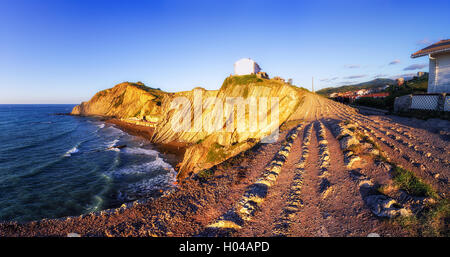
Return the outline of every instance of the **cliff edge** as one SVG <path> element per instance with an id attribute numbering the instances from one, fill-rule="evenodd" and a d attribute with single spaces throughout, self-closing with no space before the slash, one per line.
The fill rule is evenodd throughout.
<path id="1" fill-rule="evenodd" d="M 301 111 L 304 97 L 307 91 L 279 80 L 258 78 L 254 75 L 232 76 L 226 78 L 219 90 L 206 90 L 202 88 L 196 88 L 190 91 L 170 93 L 148 87 L 141 83 L 133 83 L 127 82 L 119 84 L 112 88 L 98 92 L 92 99 L 74 107 L 71 114 L 86 116 L 105 116 L 123 119 L 143 120 L 153 122 L 155 129 L 151 141 L 156 144 L 162 144 L 174 142 L 184 142 L 187 146 L 183 160 L 178 166 L 178 179 L 181 180 L 192 174 L 209 168 L 248 149 L 270 135 L 270 128 L 278 127 L 296 115 L 292 115 Z M 257 111 L 265 111 L 262 115 L 258 114 L 258 123 L 261 118 L 266 119 L 267 123 L 260 123 L 255 127 L 249 129 L 252 124 L 249 103 L 256 100 Z M 242 116 L 246 121 L 244 129 L 238 127 L 236 120 L 239 115 L 240 104 L 244 104 Z M 272 118 L 271 113 L 278 114 L 278 121 Z M 215 124 L 213 129 L 208 124 Z M 190 129 L 185 129 L 188 124 Z"/>

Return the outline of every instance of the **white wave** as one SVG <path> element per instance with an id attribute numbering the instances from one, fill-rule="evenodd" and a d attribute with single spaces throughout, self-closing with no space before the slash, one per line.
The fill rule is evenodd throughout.
<path id="1" fill-rule="evenodd" d="M 143 179 L 138 182 L 130 184 L 118 192 L 119 194 L 117 198 L 120 200 L 135 200 L 161 190 L 166 193 L 175 188 L 176 186 L 176 177 L 177 173 L 173 167 L 159 156 L 159 152 L 154 150 L 135 147 L 131 147 L 123 149 L 123 153 L 130 154 L 136 154 L 152 156 L 155 158 L 151 161 L 137 165 L 133 165 L 109 172 L 110 177 L 114 177 L 119 178 L 123 176 L 137 176 L 157 171 L 166 170 L 163 174 L 160 173 L 153 177 Z"/>
<path id="2" fill-rule="evenodd" d="M 103 123 L 96 126 L 101 129 L 105 127 L 105 124 Z"/>
<path id="3" fill-rule="evenodd" d="M 167 192 L 174 188 L 176 179 L 175 174 L 170 173 L 166 174 L 162 174 L 133 184 L 128 185 L 124 193 L 118 197 L 127 198 L 131 198 L 128 196 L 142 196 L 157 190 L 162 190 Z"/>
<path id="4" fill-rule="evenodd" d="M 113 171 L 114 175 L 119 175 L 140 174 L 150 172 L 159 169 L 163 169 L 167 171 L 170 176 L 176 177 L 176 172 L 170 164 L 166 162 L 161 158 L 159 156 L 159 152 L 150 149 L 136 148 L 133 147 L 129 148 L 125 148 L 124 152 L 130 154 L 142 154 L 156 157 L 153 161 L 148 162 L 138 165 L 133 165 L 129 167 L 120 169 L 121 170 Z"/>
<path id="5" fill-rule="evenodd" d="M 107 148 L 110 150 L 117 149 L 115 148 L 114 148 L 119 141 L 119 139 L 114 139 L 114 140 L 108 143 L 107 144 Z M 117 150 L 119 150 L 118 148 Z"/>
<path id="6" fill-rule="evenodd" d="M 121 130 L 113 126 L 109 126 L 104 129 L 108 132 L 109 132 L 114 135 L 126 135 L 124 134 L 126 133 Z"/>
<path id="7" fill-rule="evenodd" d="M 154 150 L 141 148 L 131 147 L 130 148 L 126 148 L 124 152 L 126 153 L 133 154 L 140 154 L 152 156 L 158 156 L 159 152 Z"/>
<path id="8" fill-rule="evenodd" d="M 172 169 L 173 171 L 173 167 L 170 164 L 166 162 L 161 158 L 158 155 L 155 160 L 151 163 L 153 163 L 153 165 L 161 167 L 167 170 L 168 171 Z"/>
<path id="9" fill-rule="evenodd" d="M 78 147 L 77 149 L 78 146 L 74 146 L 74 147 L 67 151 L 64 155 L 65 157 L 69 157 L 74 153 L 80 152 L 79 151 Z"/>
<path id="10" fill-rule="evenodd" d="M 160 168 L 160 166 L 156 164 L 152 161 L 153 162 L 148 162 L 143 164 L 137 165 L 132 165 L 128 167 L 117 170 L 111 172 L 113 176 L 119 177 L 122 176 L 129 175 L 133 175 L 144 174 L 149 172 L 154 171 Z"/>
<path id="11" fill-rule="evenodd" d="M 128 187 L 131 191 L 140 192 L 145 192 L 157 189 L 161 189 L 166 187 L 169 181 L 169 177 L 165 175 L 159 175 L 152 178 L 147 179 L 130 185 Z"/>

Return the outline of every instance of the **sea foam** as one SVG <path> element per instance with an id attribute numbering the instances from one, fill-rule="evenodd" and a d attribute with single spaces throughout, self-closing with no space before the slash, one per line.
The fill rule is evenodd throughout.
<path id="1" fill-rule="evenodd" d="M 74 153 L 80 152 L 79 151 L 78 147 L 77 149 L 78 146 L 74 146 L 74 147 L 67 151 L 64 155 L 65 157 L 69 157 Z"/>

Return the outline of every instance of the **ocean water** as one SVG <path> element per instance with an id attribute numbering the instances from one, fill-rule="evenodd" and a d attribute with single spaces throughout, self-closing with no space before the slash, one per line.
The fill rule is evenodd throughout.
<path id="1" fill-rule="evenodd" d="M 175 179 L 176 172 L 149 143 L 142 139 L 127 134 L 110 124 L 106 124 L 98 119 L 54 114 L 70 112 L 74 105 L 0 105 L 0 221 L 27 221 L 45 218 L 55 218 L 78 215 L 119 206 L 123 203 L 150 197 L 158 197 L 165 190 L 172 188 Z M 119 149 L 114 146 L 126 145 L 126 147 Z"/>

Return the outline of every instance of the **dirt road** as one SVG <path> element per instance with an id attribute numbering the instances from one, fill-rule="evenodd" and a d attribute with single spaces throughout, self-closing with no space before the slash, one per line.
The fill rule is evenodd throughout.
<path id="1" fill-rule="evenodd" d="M 373 232 L 383 236 L 413 236 L 418 234 L 394 221 L 401 217 L 419 217 L 439 202 L 448 199 L 449 192 L 448 181 L 450 171 L 448 142 L 450 125 L 444 121 L 436 121 L 440 126 L 431 126 L 423 121 L 392 116 L 366 116 L 349 107 L 312 94 L 306 94 L 302 110 L 292 115 L 290 125 L 283 126 L 278 142 L 270 144 L 261 144 L 215 167 L 211 171 L 189 179 L 182 183 L 176 191 L 164 197 L 142 203 L 136 203 L 114 210 L 55 220 L 45 220 L 22 224 L 13 222 L 0 224 L 0 236 L 64 236 L 70 233 L 78 233 L 83 236 L 366 236 Z M 434 222 L 448 222 L 448 216 L 444 216 Z M 404 176 L 409 177 L 406 184 Z"/>

